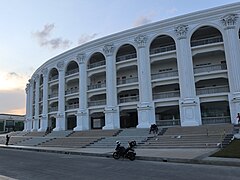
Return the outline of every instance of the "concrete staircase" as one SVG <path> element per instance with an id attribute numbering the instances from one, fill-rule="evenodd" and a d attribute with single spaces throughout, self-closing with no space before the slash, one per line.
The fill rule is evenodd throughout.
<path id="1" fill-rule="evenodd" d="M 45 137 L 58 138 L 62 137 L 66 137 L 73 133 L 73 131 L 52 131 L 52 132 L 46 135 Z"/>
<path id="2" fill-rule="evenodd" d="M 102 138 L 101 140 L 90 144 L 86 147 L 91 148 L 112 148 L 114 149 L 116 145 L 116 141 L 120 141 L 123 146 L 126 147 L 128 146 L 128 142 L 134 140 L 135 140 L 137 144 L 141 143 L 147 140 L 148 137 L 151 136 L 148 132 L 149 132 L 149 129 L 122 129 L 120 133 L 119 134 L 115 136 Z"/>
<path id="3" fill-rule="evenodd" d="M 164 134 L 153 137 L 148 138 L 147 141 L 139 146 L 141 148 L 154 148 L 152 149 L 159 148 L 213 148 L 226 146 L 231 140 L 233 127 L 231 124 L 222 124 L 220 125 L 204 125 L 196 127 L 172 127 L 168 128 Z"/>
<path id="4" fill-rule="evenodd" d="M 47 137 L 31 137 L 31 138 L 24 141 L 17 142 L 15 145 L 24 146 L 37 146 L 52 139 L 53 138 Z"/>

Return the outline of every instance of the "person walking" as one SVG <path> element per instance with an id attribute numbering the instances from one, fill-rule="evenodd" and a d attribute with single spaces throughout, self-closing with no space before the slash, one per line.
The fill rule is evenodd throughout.
<path id="1" fill-rule="evenodd" d="M 8 145 L 10 138 L 10 136 L 6 135 L 6 145 Z"/>

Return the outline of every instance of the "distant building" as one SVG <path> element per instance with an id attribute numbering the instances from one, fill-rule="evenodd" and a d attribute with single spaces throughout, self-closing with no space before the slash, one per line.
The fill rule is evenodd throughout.
<path id="1" fill-rule="evenodd" d="M 155 123 L 160 126 L 198 126 L 202 124 L 235 123 L 237 114 L 240 110 L 240 2 L 219 7 L 192 13 L 127 30 L 84 44 L 59 55 L 47 61 L 34 72 L 26 88 L 27 99 L 25 131 L 44 131 L 51 126 L 55 131 L 68 130 L 109 129 L 135 127 L 140 128 L 149 128 L 151 123 Z"/>
<path id="2" fill-rule="evenodd" d="M 4 132 L 17 131 L 22 131 L 24 129 L 24 125 L 25 117 L 24 115 L 5 114 L 0 114 L 0 132 Z"/>

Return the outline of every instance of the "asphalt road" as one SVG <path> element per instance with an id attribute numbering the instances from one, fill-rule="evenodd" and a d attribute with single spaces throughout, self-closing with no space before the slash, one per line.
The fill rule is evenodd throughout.
<path id="1" fill-rule="evenodd" d="M 173 163 L 155 162 L 135 160 L 136 161 L 122 160 L 115 160 L 111 158 L 91 157 L 87 156 L 73 155 L 50 153 L 5 149 L 0 149 L 0 178 L 1 180 L 1 175 L 4 176 L 16 179 L 25 180 L 52 180 L 56 179 L 59 180 L 64 179 L 69 180 L 73 179 L 88 180 L 129 180 L 127 179 L 136 180 L 153 180 L 157 179 L 168 180 L 185 180 L 189 179 L 200 180 L 240 180 L 240 171 L 239 167 L 218 166 L 204 165 L 181 164 Z"/>

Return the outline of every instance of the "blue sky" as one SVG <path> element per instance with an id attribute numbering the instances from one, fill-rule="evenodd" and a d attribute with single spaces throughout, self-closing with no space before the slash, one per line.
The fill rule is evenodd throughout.
<path id="1" fill-rule="evenodd" d="M 190 0 L 1 0 L 0 3 L 0 99 L 0 113 L 6 113 L 25 114 L 25 88 L 26 84 L 33 73 L 38 67 L 49 59 L 57 55 L 81 44 L 101 37 L 128 29 L 145 24 L 197 11 L 232 3 L 240 1 L 236 0 L 201 0 L 196 1 Z"/>

